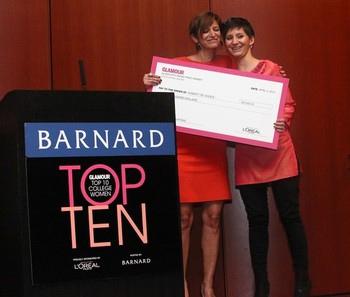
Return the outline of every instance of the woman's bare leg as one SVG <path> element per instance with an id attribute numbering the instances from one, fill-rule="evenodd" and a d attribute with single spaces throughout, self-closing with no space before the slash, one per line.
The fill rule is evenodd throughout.
<path id="1" fill-rule="evenodd" d="M 181 217 L 182 239 L 182 247 L 183 259 L 184 279 L 185 297 L 189 297 L 189 293 L 188 291 L 186 274 L 187 272 L 188 256 L 189 252 L 190 240 L 191 226 L 192 228 L 194 214 L 193 213 L 193 208 L 192 204 L 188 203 L 182 203 L 180 206 Z"/>
<path id="2" fill-rule="evenodd" d="M 202 216 L 202 239 L 201 241 L 203 257 L 203 279 L 201 287 L 201 291 L 202 297 L 216 297 L 213 289 L 214 282 L 214 278 L 216 267 L 219 249 L 219 244 L 221 221 L 221 215 L 223 207 L 223 202 L 219 201 L 217 202 L 208 202 L 203 205 Z"/>

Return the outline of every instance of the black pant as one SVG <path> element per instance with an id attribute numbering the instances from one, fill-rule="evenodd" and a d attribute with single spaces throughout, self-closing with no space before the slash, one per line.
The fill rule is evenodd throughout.
<path id="1" fill-rule="evenodd" d="M 238 186 L 244 203 L 247 214 L 249 225 L 249 239 L 251 260 L 254 273 L 256 280 L 262 277 L 267 279 L 267 264 L 268 242 L 268 227 L 269 215 L 267 197 L 267 191 L 268 187 L 272 188 L 273 195 L 280 218 L 286 233 L 296 275 L 307 273 L 308 267 L 307 241 L 299 209 L 299 177 L 293 177 L 268 183 Z"/>

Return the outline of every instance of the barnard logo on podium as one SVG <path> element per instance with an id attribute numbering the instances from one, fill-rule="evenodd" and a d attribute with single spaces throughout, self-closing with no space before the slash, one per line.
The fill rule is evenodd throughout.
<path id="1" fill-rule="evenodd" d="M 26 157 L 36 157 L 34 158 L 47 157 L 92 156 L 119 156 L 142 155 L 175 155 L 174 137 L 173 132 L 174 128 L 172 123 L 151 123 L 146 123 L 25 123 L 25 143 Z"/>
<path id="2" fill-rule="evenodd" d="M 82 279 L 98 277 L 112 277 L 120 275 L 154 271 L 164 266 L 162 251 L 172 249 L 177 239 L 170 235 L 178 228 L 177 221 L 170 219 L 177 211 L 175 198 L 170 204 L 168 196 L 176 194 L 176 160 L 175 129 L 173 122 L 77 122 L 28 122 L 24 124 L 26 165 L 28 169 L 28 197 L 33 277 L 33 283 L 53 282 L 57 280 Z M 57 264 L 54 270 L 47 268 L 47 261 L 53 257 L 54 254 Z"/>

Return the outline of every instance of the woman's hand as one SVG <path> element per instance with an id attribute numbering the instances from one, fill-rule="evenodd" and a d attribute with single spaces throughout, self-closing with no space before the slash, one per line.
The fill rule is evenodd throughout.
<path id="1" fill-rule="evenodd" d="M 162 80 L 161 80 L 160 76 L 150 73 L 148 73 L 144 75 L 143 80 L 144 85 L 148 87 L 151 86 L 155 86 L 160 84 Z"/>
<path id="2" fill-rule="evenodd" d="M 279 71 L 282 77 L 287 77 L 287 74 L 283 67 L 284 66 L 279 65 Z"/>
<path id="3" fill-rule="evenodd" d="M 280 133 L 283 132 L 288 129 L 288 125 L 287 125 L 286 121 L 281 119 L 282 120 L 278 120 L 274 123 L 274 127 L 276 131 Z"/>

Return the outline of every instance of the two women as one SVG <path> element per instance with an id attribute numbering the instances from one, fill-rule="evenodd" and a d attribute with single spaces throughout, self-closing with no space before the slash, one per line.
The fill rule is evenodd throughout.
<path id="1" fill-rule="evenodd" d="M 236 144 L 235 170 L 236 184 L 240 191 L 246 210 L 249 223 L 249 239 L 251 259 L 255 280 L 255 297 L 269 297 L 269 284 L 267 272 L 268 226 L 267 188 L 271 186 L 279 214 L 286 233 L 292 256 L 295 274 L 295 297 L 309 297 L 310 285 L 308 270 L 308 260 L 306 239 L 303 225 L 300 217 L 298 197 L 299 192 L 298 181 L 299 171 L 295 152 L 289 131 L 289 127 L 295 108 L 295 103 L 289 92 L 285 105 L 283 117 L 275 123 L 275 129 L 281 134 L 277 151 L 245 145 Z M 218 253 L 221 214 L 224 201 L 230 199 L 226 163 L 226 143 L 218 140 L 178 133 L 178 147 L 179 177 L 184 270 L 186 275 L 191 227 L 193 220 L 193 207 L 195 203 L 202 203 L 202 218 L 203 224 L 202 235 L 203 269 L 204 273 L 202 282 L 201 291 L 203 297 L 214 297 L 213 282 Z M 230 18 L 223 25 L 223 38 L 227 51 L 239 70 L 269 75 L 281 75 L 279 66 L 268 60 L 259 60 L 253 56 L 252 50 L 255 40 L 254 30 L 247 20 L 240 18 Z M 190 35 L 196 47 L 196 52 L 190 56 L 177 58 L 186 61 L 231 68 L 232 62 L 224 56 L 215 55 L 221 41 L 220 18 L 213 13 L 207 12 L 194 18 L 190 25 Z M 160 83 L 160 77 L 150 74 L 144 74 L 144 84 L 148 86 Z M 185 279 L 185 297 L 189 296 Z"/>

